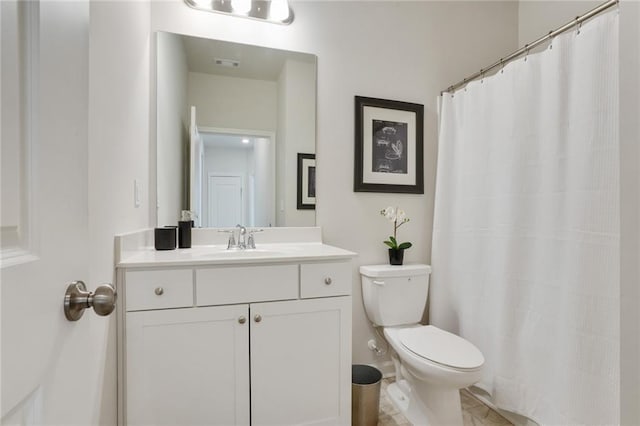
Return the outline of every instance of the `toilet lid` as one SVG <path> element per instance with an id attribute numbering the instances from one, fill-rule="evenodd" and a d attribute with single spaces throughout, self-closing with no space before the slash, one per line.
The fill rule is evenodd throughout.
<path id="1" fill-rule="evenodd" d="M 399 338 L 401 343 L 410 351 L 419 356 L 439 364 L 459 369 L 476 369 L 484 364 L 484 358 L 480 350 L 471 343 L 464 339 L 458 336 L 433 326 L 424 326 L 399 330 Z"/>

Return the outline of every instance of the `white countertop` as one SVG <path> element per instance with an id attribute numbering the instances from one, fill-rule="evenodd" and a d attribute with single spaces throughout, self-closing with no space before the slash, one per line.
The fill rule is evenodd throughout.
<path id="1" fill-rule="evenodd" d="M 197 266 L 214 265 L 253 264 L 331 260 L 348 260 L 358 255 L 356 253 L 318 242 L 297 242 L 290 243 L 257 244 L 256 249 L 236 250 L 238 249 L 227 250 L 226 245 L 201 245 L 186 249 L 181 249 L 158 251 L 151 247 L 143 247 L 136 250 L 122 252 L 116 267 L 121 268 L 140 268 L 172 266 Z"/>

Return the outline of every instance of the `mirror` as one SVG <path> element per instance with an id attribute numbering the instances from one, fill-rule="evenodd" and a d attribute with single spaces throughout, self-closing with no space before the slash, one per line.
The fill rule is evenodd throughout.
<path id="1" fill-rule="evenodd" d="M 299 207 L 298 153 L 315 155 L 316 115 L 316 59 L 314 55 L 163 32 L 158 32 L 156 88 L 157 114 L 157 226 L 176 225 L 182 210 L 195 212 L 194 225 L 204 227 L 232 227 L 239 223 L 250 227 L 289 226 L 315 226 L 314 197 L 305 199 L 305 208 Z M 307 178 L 306 185 L 316 185 Z"/>

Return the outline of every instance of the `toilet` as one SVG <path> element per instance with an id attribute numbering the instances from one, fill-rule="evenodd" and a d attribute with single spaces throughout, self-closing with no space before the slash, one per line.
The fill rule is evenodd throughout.
<path id="1" fill-rule="evenodd" d="M 463 425 L 459 391 L 481 380 L 484 358 L 479 349 L 465 339 L 431 325 L 421 325 L 420 323 L 427 300 L 431 269 L 429 265 L 414 264 L 410 265 L 373 265 L 360 267 L 364 304 L 367 316 L 374 325 L 383 328 L 385 338 L 393 350 L 392 359 L 395 365 L 396 381 L 387 387 L 388 394 L 393 403 L 413 425 Z"/>

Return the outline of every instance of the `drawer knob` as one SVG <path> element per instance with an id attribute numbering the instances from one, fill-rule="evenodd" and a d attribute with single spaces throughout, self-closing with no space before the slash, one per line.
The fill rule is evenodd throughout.
<path id="1" fill-rule="evenodd" d="M 163 295 L 164 291 L 165 290 L 161 287 L 157 287 L 154 292 L 155 292 L 155 294 L 159 296 Z"/>
<path id="2" fill-rule="evenodd" d="M 262 321 L 262 318 L 260 314 L 256 314 L 254 317 L 254 321 L 258 323 Z"/>
<path id="3" fill-rule="evenodd" d="M 246 321 L 246 317 L 244 316 L 240 316 L 238 319 L 239 324 L 244 324 Z"/>
<path id="4" fill-rule="evenodd" d="M 331 285 L 332 283 L 332 279 L 330 277 L 326 277 L 324 280 L 324 283 L 327 285 Z"/>

